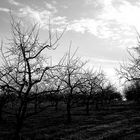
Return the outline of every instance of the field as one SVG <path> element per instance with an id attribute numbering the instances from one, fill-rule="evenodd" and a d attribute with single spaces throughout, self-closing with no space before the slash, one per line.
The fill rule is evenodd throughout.
<path id="1" fill-rule="evenodd" d="M 22 139 L 33 140 L 135 140 L 139 140 L 140 138 L 140 111 L 139 113 L 140 108 L 138 105 L 130 103 L 124 103 L 126 102 L 121 103 L 113 104 L 108 107 L 103 107 L 99 110 L 94 110 L 91 106 L 90 115 L 85 115 L 85 111 L 84 107 L 80 107 L 74 108 L 72 110 L 72 121 L 71 123 L 67 123 L 65 106 L 63 105 L 59 105 L 58 111 L 55 111 L 54 107 L 51 107 L 39 114 L 31 117 L 25 122 L 24 127 L 22 131 Z M 11 140 L 14 129 L 14 117 L 9 115 L 1 124 L 0 127 L 0 140 Z"/>

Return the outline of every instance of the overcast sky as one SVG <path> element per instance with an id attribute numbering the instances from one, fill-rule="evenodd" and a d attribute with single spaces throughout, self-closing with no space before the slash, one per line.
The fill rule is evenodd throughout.
<path id="1" fill-rule="evenodd" d="M 42 39 L 45 39 L 47 31 L 48 18 L 50 17 L 53 27 L 57 27 L 60 32 L 68 24 L 67 30 L 64 35 L 61 41 L 60 40 L 60 45 L 55 52 L 52 53 L 55 61 L 62 56 L 67 49 L 69 45 L 70 41 L 72 41 L 72 50 L 74 50 L 78 47 L 77 55 L 83 57 L 84 60 L 89 60 L 90 67 L 101 67 L 114 83 L 116 78 L 114 68 L 119 68 L 119 63 L 126 59 L 127 55 L 126 50 L 127 48 L 132 47 L 136 45 L 136 37 L 137 35 L 135 29 L 140 32 L 140 0 L 23 0 L 0 0 L 0 37 L 5 39 L 5 36 L 9 35 L 9 10 L 11 10 L 13 15 L 20 18 L 24 19 L 29 23 L 39 23 L 41 28 L 41 35 Z"/>

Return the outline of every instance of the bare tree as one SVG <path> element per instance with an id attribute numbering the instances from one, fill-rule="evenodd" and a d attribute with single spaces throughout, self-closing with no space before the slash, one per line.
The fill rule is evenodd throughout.
<path id="1" fill-rule="evenodd" d="M 40 84 L 44 79 L 44 77 L 49 70 L 55 66 L 52 66 L 48 65 L 48 60 L 41 56 L 45 49 L 51 49 L 53 50 L 57 48 L 58 44 L 58 42 L 62 36 L 64 32 L 64 30 L 59 36 L 57 33 L 53 35 L 50 28 L 49 27 L 48 36 L 48 40 L 43 43 L 39 42 L 39 29 L 37 25 L 34 25 L 30 30 L 29 28 L 25 29 L 22 25 L 21 21 L 15 21 L 12 17 L 11 27 L 12 25 L 12 37 L 9 41 L 9 43 L 7 47 L 3 46 L 6 44 L 1 43 L 1 52 L 3 60 L 3 64 L 0 69 L 0 85 L 6 89 L 11 93 L 14 93 L 16 98 L 16 102 L 14 107 L 13 107 L 11 111 L 15 116 L 16 114 L 16 126 L 15 139 L 19 139 L 24 122 L 32 113 L 28 113 L 28 109 L 30 102 L 36 97 L 34 96 L 35 90 L 35 86 Z"/>
<path id="2" fill-rule="evenodd" d="M 80 80 L 81 82 L 80 86 L 79 84 L 79 88 L 80 92 L 84 95 L 84 101 L 86 108 L 86 114 L 89 115 L 89 108 L 92 100 L 93 102 L 94 98 L 94 97 L 97 92 L 97 91 L 99 87 L 100 82 L 101 82 L 99 78 L 100 74 L 100 71 L 99 73 L 95 72 L 93 72 L 93 70 L 91 71 L 87 71 L 84 73 L 83 74 Z"/>
<path id="3" fill-rule="evenodd" d="M 137 86 L 135 84 L 140 82 L 140 35 L 138 32 L 137 42 L 137 46 L 132 48 L 128 49 L 129 58 L 129 62 L 125 62 L 122 64 L 120 64 L 120 69 L 118 69 L 116 70 L 118 74 L 120 79 L 122 80 L 122 78 L 124 82 L 125 80 L 124 84 L 133 85 Z"/>
<path id="4" fill-rule="evenodd" d="M 97 85 L 98 89 L 97 87 L 97 92 L 94 98 L 95 103 L 96 107 L 96 109 L 99 109 L 99 105 L 100 103 L 102 107 L 103 105 L 104 99 L 104 95 L 105 89 L 108 84 L 108 80 L 107 80 L 105 75 L 103 71 L 100 71 L 98 76 L 98 80 L 99 80 Z"/>
<path id="5" fill-rule="evenodd" d="M 67 121 L 70 122 L 71 122 L 72 118 L 71 117 L 71 112 L 72 106 L 78 101 L 74 100 L 77 98 L 74 98 L 78 92 L 79 89 L 78 88 L 79 84 L 81 84 L 80 80 L 82 72 L 82 70 L 83 66 L 87 63 L 85 61 L 85 63 L 80 60 L 80 58 L 76 57 L 75 56 L 75 52 L 72 56 L 70 51 L 69 49 L 69 51 L 64 57 L 61 62 L 61 67 L 58 68 L 57 71 L 58 74 L 54 75 L 62 82 L 61 89 L 63 89 L 62 94 L 63 92 L 64 103 L 66 104 L 67 116 Z"/>
<path id="6" fill-rule="evenodd" d="M 120 69 L 117 69 L 117 71 L 119 75 L 120 79 L 125 79 L 126 82 L 133 81 L 139 81 L 140 79 L 140 36 L 138 32 L 138 37 L 137 42 L 138 40 L 137 46 L 132 48 L 128 49 L 128 53 L 130 57 L 129 60 L 128 64 L 127 62 L 124 62 L 124 63 L 120 65 Z"/>
<path id="7" fill-rule="evenodd" d="M 58 78 L 57 78 L 56 74 L 57 76 L 58 72 L 57 74 L 58 66 L 55 70 L 54 68 L 49 75 L 49 76 L 51 80 L 51 82 L 49 84 L 49 89 L 46 91 L 50 91 L 46 94 L 48 94 L 50 98 L 50 100 L 52 104 L 55 108 L 55 111 L 59 110 L 58 109 L 58 105 L 61 100 L 62 102 L 62 94 L 61 94 L 64 89 L 63 88 L 63 82 Z M 59 67 L 61 67 L 60 65 Z"/>

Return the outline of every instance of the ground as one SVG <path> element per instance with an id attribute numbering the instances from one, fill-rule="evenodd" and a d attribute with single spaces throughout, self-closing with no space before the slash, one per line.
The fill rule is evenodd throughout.
<path id="1" fill-rule="evenodd" d="M 22 137 L 26 140 L 81 140 L 139 140 L 140 138 L 140 111 L 139 113 L 140 108 L 138 105 L 125 103 L 120 103 L 118 104 L 110 105 L 110 107 L 105 107 L 100 110 L 96 110 L 96 112 L 91 106 L 90 115 L 85 115 L 85 111 L 83 107 L 81 107 L 73 108 L 72 115 L 72 121 L 69 125 L 66 120 L 66 115 L 65 106 L 59 106 L 58 112 L 57 110 L 56 112 L 54 108 L 50 108 L 43 112 L 35 116 L 31 117 L 25 122 L 24 127 L 22 131 Z M 9 116 L 6 121 L 5 119 L 0 126 L 0 140 L 6 140 L 11 138 L 14 129 L 12 116 Z"/>

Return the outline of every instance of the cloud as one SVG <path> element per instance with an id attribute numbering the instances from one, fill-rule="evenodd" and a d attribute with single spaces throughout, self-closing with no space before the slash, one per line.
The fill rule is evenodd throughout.
<path id="1" fill-rule="evenodd" d="M 92 33 L 92 34 L 97 35 L 98 29 L 98 27 L 97 29 L 98 23 L 93 19 L 88 19 L 90 18 L 85 19 L 83 18 L 79 20 L 75 20 L 71 22 L 68 28 L 68 30 L 73 30 L 77 32 L 85 33 L 86 31 Z"/>
<path id="2" fill-rule="evenodd" d="M 23 5 L 19 8 L 19 12 L 16 13 L 18 16 L 27 18 L 28 20 L 32 22 L 33 21 L 39 23 L 42 28 L 46 30 L 48 24 L 48 20 L 50 17 L 51 21 L 51 25 L 52 24 L 54 28 L 59 26 L 58 30 L 62 30 L 66 25 L 69 25 L 67 29 L 69 31 L 73 31 L 81 33 L 89 33 L 99 38 L 106 39 L 108 39 L 110 42 L 115 43 L 119 46 L 127 46 L 131 41 L 129 40 L 134 40 L 136 32 L 135 33 L 134 26 L 139 32 L 140 30 L 140 15 L 137 13 L 140 13 L 140 1 L 137 1 L 137 4 L 133 4 L 129 2 L 131 1 L 125 0 L 124 1 L 118 0 L 119 1 L 111 0 L 85 0 L 86 5 L 93 5 L 93 8 L 97 7 L 95 8 L 100 12 L 98 12 L 92 17 L 79 17 L 79 19 L 72 19 L 70 20 L 68 16 L 63 16 L 59 15 L 59 9 L 57 9 L 56 5 L 56 1 L 51 2 L 53 3 L 44 2 L 44 7 L 39 8 Z M 10 0 L 8 1 L 16 5 L 20 5 L 14 0 Z M 1 9 L 1 11 L 9 11 L 6 9 Z"/>
<path id="3" fill-rule="evenodd" d="M 94 5 L 95 7 L 98 6 L 99 1 L 97 0 L 85 0 L 85 3 L 83 4 L 88 5 Z"/>
<path id="4" fill-rule="evenodd" d="M 119 63 L 123 63 L 123 61 L 117 60 L 112 60 L 103 58 L 91 57 L 84 56 L 83 58 L 82 56 L 82 59 L 83 61 L 88 60 L 92 63 L 96 62 L 94 63 L 99 64 L 103 63 L 102 64 L 114 65 L 118 65 Z"/>
<path id="5" fill-rule="evenodd" d="M 57 13 L 57 11 L 56 7 L 49 3 L 45 2 L 45 4 L 46 8 L 54 13 Z"/>
<path id="6" fill-rule="evenodd" d="M 21 4 L 19 3 L 14 0 L 8 0 L 10 4 L 18 6 L 19 5 Z"/>
<path id="7" fill-rule="evenodd" d="M 10 9 L 6 8 L 0 8 L 0 11 L 5 12 L 10 12 Z"/>
<path id="8" fill-rule="evenodd" d="M 93 8 L 97 7 L 101 7 L 97 9 L 99 12 L 92 18 L 82 18 L 71 21 L 70 24 L 69 30 L 72 30 L 78 32 L 83 33 L 87 32 L 96 36 L 99 38 L 106 39 L 113 43 L 114 42 L 120 46 L 127 46 L 131 42 L 133 44 L 134 41 L 129 41 L 131 40 L 135 40 L 136 34 L 135 28 L 140 32 L 140 6 L 140 1 L 137 1 L 137 3 L 131 2 L 127 0 L 122 1 L 120 0 L 117 1 L 113 0 L 85 0 L 85 4 L 90 6 L 93 5 Z"/>
<path id="9" fill-rule="evenodd" d="M 140 16 L 138 13 L 140 12 L 140 2 L 139 0 L 139 4 L 135 5 L 133 5 L 129 2 L 126 0 L 125 0 L 118 5 L 117 4 L 115 0 L 109 0 L 107 1 L 103 0 L 103 4 L 102 2 L 103 7 L 102 12 L 98 17 L 100 19 L 106 21 L 104 22 L 110 21 L 114 21 L 118 23 L 118 24 L 131 26 L 136 26 L 137 24 L 140 20 L 138 19 Z"/>
<path id="10" fill-rule="evenodd" d="M 137 13 L 140 13 L 140 1 L 138 1 L 135 5 L 131 3 L 127 0 L 122 1 L 118 0 L 117 2 L 114 0 L 109 0 L 106 4 L 105 0 L 102 2 L 103 6 L 102 12 L 99 16 L 98 14 L 98 19 L 103 22 L 104 22 L 105 26 L 102 28 L 104 29 L 106 28 L 110 33 L 108 37 L 113 39 L 120 43 L 118 46 L 133 46 L 132 44 L 133 44 L 135 40 L 136 34 L 135 27 L 139 32 L 140 30 L 140 15 Z M 102 33 L 105 31 L 103 29 Z"/>
<path id="11" fill-rule="evenodd" d="M 44 3 L 46 4 L 46 7 L 43 9 L 36 9 L 29 6 L 25 6 L 19 9 L 19 13 L 17 13 L 17 16 L 22 17 L 28 19 L 28 21 L 31 21 L 31 23 L 38 23 L 42 29 L 48 29 L 49 20 L 50 20 L 50 24 L 54 27 L 52 28 L 57 28 L 59 30 L 63 30 L 67 23 L 67 20 L 65 16 L 56 16 L 55 14 L 57 13 L 57 9 L 55 7 L 48 3 Z"/>
<path id="12" fill-rule="evenodd" d="M 110 39 L 111 37 L 112 41 L 117 40 L 118 40 L 120 36 L 120 34 L 124 34 L 124 33 L 120 28 L 116 27 L 117 25 L 114 21 L 110 21 L 106 22 L 105 21 L 100 19 L 100 20 L 89 18 L 82 18 L 78 20 L 74 20 L 69 23 L 69 25 L 68 30 L 70 31 L 71 30 L 77 32 L 79 32 L 83 34 L 83 33 L 87 32 L 96 36 L 100 38 L 106 39 Z"/>
<path id="13" fill-rule="evenodd" d="M 33 20 L 38 23 L 42 26 L 43 25 L 43 21 L 42 18 L 43 20 L 46 16 L 47 20 L 51 15 L 51 12 L 47 10 L 42 10 L 44 11 L 40 10 L 36 10 L 28 6 L 24 7 L 19 9 L 19 13 L 17 15 L 21 17 L 25 17 L 31 20 Z"/>
<path id="14" fill-rule="evenodd" d="M 52 0 L 53 5 L 54 4 L 56 4 L 58 3 L 54 0 Z"/>

